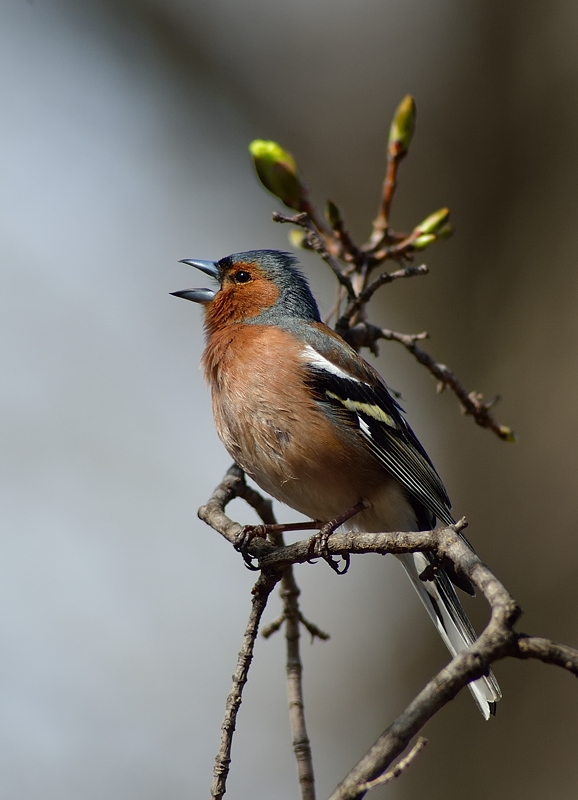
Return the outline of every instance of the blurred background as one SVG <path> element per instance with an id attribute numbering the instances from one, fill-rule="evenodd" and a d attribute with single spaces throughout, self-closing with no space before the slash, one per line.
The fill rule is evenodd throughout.
<path id="1" fill-rule="evenodd" d="M 410 420 L 446 482 L 456 513 L 470 518 L 469 538 L 525 609 L 520 629 L 578 646 L 576 575 L 578 271 L 578 83 L 578 6 L 571 1 L 421 0 L 3 0 L 0 11 L 0 159 L 2 530 L 0 564 L 0 795 L 7 800 L 179 799 L 208 796 L 224 704 L 249 608 L 252 580 L 237 554 L 195 516 L 231 461 L 213 433 L 209 398 L 197 366 L 203 348 L 200 309 L 168 295 L 200 281 L 178 258 L 215 258 L 247 248 L 288 248 L 287 229 L 269 221 L 277 202 L 256 184 L 246 147 L 253 137 L 277 139 L 296 156 L 318 202 L 330 197 L 341 206 L 355 236 L 367 236 L 380 192 L 389 118 L 408 91 L 418 100 L 418 130 L 403 168 L 392 223 L 407 230 L 440 206 L 449 205 L 458 234 L 425 252 L 431 275 L 385 288 L 373 307 L 373 321 L 405 332 L 430 331 L 427 350 L 454 369 L 468 388 L 503 396 L 495 415 L 519 433 L 518 445 L 505 444 L 461 415 L 451 394 L 436 395 L 434 381 L 395 344 L 384 344 L 377 367 L 403 396 Z M 304 613 L 333 636 L 328 643 L 303 641 L 307 711 L 320 799 L 328 793 L 448 656 L 397 562 L 376 556 L 355 559 L 347 577 L 337 577 L 322 564 L 298 568 Z M 538 663 L 508 662 L 495 668 L 504 693 L 497 718 L 485 724 L 465 691 L 425 729 L 431 743 L 409 772 L 375 798 L 575 798 L 578 791 L 576 744 L 577 686 L 569 674 Z M 298 796 L 285 701 L 283 638 L 259 641 L 234 744 L 230 797 L 285 800 Z M 323 310 L 331 308 L 335 289 L 322 263 L 306 253 L 302 259 Z M 467 605 L 478 625 L 485 620 L 486 606 L 481 599 Z M 252 520 L 241 502 L 231 507 L 238 520 Z"/>

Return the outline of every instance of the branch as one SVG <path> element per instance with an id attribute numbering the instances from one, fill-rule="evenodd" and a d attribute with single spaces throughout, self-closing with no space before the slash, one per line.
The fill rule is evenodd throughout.
<path id="1" fill-rule="evenodd" d="M 517 643 L 518 651 L 514 656 L 521 659 L 534 658 L 542 661 L 545 663 L 556 665 L 571 672 L 578 678 L 578 652 L 572 648 L 562 644 L 558 644 L 543 638 L 527 636 L 521 633 Z"/>
<path id="2" fill-rule="evenodd" d="M 340 284 L 344 286 L 348 294 L 348 299 L 354 298 L 355 294 L 352 282 L 348 275 L 341 268 L 337 259 L 332 256 L 325 243 L 319 230 L 316 228 L 308 214 L 302 213 L 292 216 L 284 215 L 278 212 L 274 212 L 272 216 L 273 221 L 281 223 L 291 223 L 300 226 L 307 233 L 307 242 L 311 249 L 318 253 L 321 257 L 330 267 Z"/>
<path id="3" fill-rule="evenodd" d="M 395 341 L 403 345 L 438 381 L 438 393 L 449 387 L 460 402 L 462 413 L 473 417 L 477 424 L 492 431 L 501 439 L 509 442 L 516 441 L 516 436 L 510 427 L 498 423 L 489 411 L 499 398 L 495 398 L 488 402 L 483 402 L 483 395 L 474 391 L 468 392 L 454 373 L 446 365 L 436 361 L 433 357 L 417 346 L 416 342 L 428 338 L 428 334 L 424 332 L 417 334 L 403 334 L 362 321 L 342 334 L 347 341 L 357 349 L 364 346 L 377 353 L 377 340 L 386 340 Z"/>
<path id="4" fill-rule="evenodd" d="M 299 783 L 301 791 L 302 800 L 315 800 L 314 772 L 310 741 L 306 729 L 302 680 L 303 667 L 300 656 L 300 615 L 298 601 L 300 591 L 295 581 L 292 569 L 290 568 L 284 572 L 280 594 L 284 605 L 285 631 L 287 650 L 287 659 L 286 666 L 289 712 L 294 751 L 297 762 Z"/>
<path id="5" fill-rule="evenodd" d="M 367 250 L 372 250 L 379 246 L 388 233 L 388 228 L 391 205 L 397 186 L 397 172 L 402 159 L 406 156 L 406 151 L 394 146 L 388 148 L 388 152 L 386 173 L 383 185 L 380 205 L 377 217 L 374 221 L 372 234 L 367 245 Z"/>
<path id="6" fill-rule="evenodd" d="M 281 581 L 280 594 L 283 604 L 283 612 L 280 619 L 263 631 L 265 638 L 269 637 L 285 623 L 286 650 L 287 656 L 286 665 L 289 714 L 292 733 L 292 742 L 298 770 L 298 777 L 302 800 L 315 800 L 315 790 L 312 751 L 306 728 L 302 681 L 303 668 L 300 656 L 300 622 L 304 622 L 309 630 L 316 627 L 305 621 L 300 611 L 298 601 L 300 590 L 295 580 L 293 569 L 290 565 L 283 572 Z M 247 487 L 244 496 L 257 511 L 266 525 L 274 525 L 276 521 L 271 506 L 271 501 L 266 500 L 257 492 Z M 277 547 L 285 546 L 283 532 L 279 531 L 270 536 Z M 320 631 L 320 638 L 330 638 Z"/>
<path id="7" fill-rule="evenodd" d="M 336 322 L 335 329 L 356 351 L 365 346 L 374 354 L 378 354 L 377 340 L 391 340 L 402 344 L 438 381 L 438 392 L 449 387 L 458 398 L 463 414 L 473 417 L 478 426 L 491 430 L 503 441 L 516 442 L 516 436 L 510 427 L 497 423 L 490 411 L 498 398 L 484 403 L 483 395 L 474 391 L 468 392 L 453 371 L 417 346 L 416 341 L 427 337 L 426 333 L 415 335 L 403 334 L 368 323 L 363 319 L 365 307 L 379 288 L 398 279 L 427 274 L 429 268 L 424 264 L 417 267 L 409 266 L 390 273 L 384 272 L 371 282 L 367 283 L 371 268 L 388 258 L 399 258 L 407 254 L 420 234 L 418 229 L 401 241 L 391 245 L 382 251 L 366 254 L 356 248 L 348 237 L 347 244 L 350 259 L 356 258 L 354 267 L 342 269 L 338 261 L 329 251 L 327 244 L 327 234 L 316 227 L 309 215 L 304 212 L 290 217 L 274 211 L 273 220 L 282 223 L 291 223 L 302 227 L 307 234 L 307 244 L 319 254 L 330 267 L 347 294 L 348 305 Z M 341 234 L 335 234 L 337 244 L 342 248 L 343 240 Z M 344 226 L 339 215 L 339 230 Z M 352 325 L 356 317 L 361 321 Z M 340 304 L 338 298 L 336 314 Z"/>
<path id="8" fill-rule="evenodd" d="M 410 266 L 391 273 L 385 272 L 371 282 L 360 294 L 350 301 L 342 315 L 338 320 L 335 326 L 336 332 L 343 336 L 349 328 L 349 324 L 352 318 L 367 304 L 378 289 L 382 286 L 398 279 L 407 278 L 428 274 L 429 271 L 425 263 L 417 267 Z"/>
<path id="9" fill-rule="evenodd" d="M 375 779 L 359 786 L 359 792 L 365 793 L 373 789 L 386 784 L 392 780 L 400 776 L 411 764 L 427 744 L 427 740 L 423 737 L 419 737 L 416 743 L 407 756 L 400 760 L 394 768 Z"/>
<path id="10" fill-rule="evenodd" d="M 514 626 L 521 614 L 521 609 L 498 579 L 474 552 L 460 534 L 467 524 L 463 519 L 454 525 L 429 531 L 365 533 L 354 532 L 336 533 L 329 538 L 327 548 L 329 555 L 338 556 L 367 553 L 395 554 L 428 551 L 434 554 L 441 564 L 449 562 L 483 594 L 491 609 L 491 618 L 485 629 L 473 645 L 459 654 L 433 678 L 347 775 L 331 796 L 330 800 L 358 800 L 376 780 L 385 780 L 384 773 L 408 746 L 411 740 L 436 713 L 470 682 L 486 674 L 492 663 L 506 657 L 522 659 L 534 658 L 558 666 L 578 676 L 578 650 L 548 640 L 515 632 Z M 279 546 L 256 538 L 248 547 L 251 555 L 258 559 L 264 575 L 273 576 L 297 563 L 304 563 L 310 560 L 309 540 L 304 540 L 285 546 Z M 211 508 L 204 515 L 207 522 L 224 534 L 236 525 L 224 513 L 225 506 L 236 494 L 231 488 L 231 473 L 240 469 L 234 466 L 227 474 L 204 509 Z M 301 709 L 302 700 L 296 703 L 295 709 Z"/>
<path id="11" fill-rule="evenodd" d="M 262 572 L 252 591 L 253 597 L 251 611 L 243 639 L 243 644 L 238 656 L 237 666 L 233 678 L 233 685 L 226 702 L 226 708 L 224 720 L 221 729 L 221 740 L 219 750 L 215 760 L 213 783 L 211 789 L 211 799 L 216 800 L 221 800 L 226 790 L 226 785 L 231 759 L 231 749 L 237 714 L 241 704 L 243 688 L 247 681 L 248 673 L 253 657 L 254 645 L 258 630 L 260 620 L 266 606 L 269 595 L 280 578 L 278 574 L 272 572 L 266 573 Z"/>
<path id="12" fill-rule="evenodd" d="M 268 576 L 267 580 L 272 581 L 266 597 L 281 577 L 280 595 L 283 603 L 283 614 L 263 630 L 262 634 L 266 639 L 286 624 L 287 660 L 286 664 L 290 721 L 302 800 L 315 800 L 314 774 L 311 747 L 306 728 L 302 684 L 302 663 L 300 657 L 300 623 L 304 625 L 311 635 L 323 639 L 329 639 L 328 635 L 304 618 L 300 610 L 298 601 L 300 590 L 296 583 L 291 564 L 281 571 L 276 568 L 262 571 L 261 578 Z M 271 501 L 247 485 L 242 469 L 234 463 L 229 469 L 220 485 L 216 488 L 208 503 L 199 510 L 200 517 L 234 544 L 241 527 L 228 518 L 224 512 L 226 505 L 236 497 L 242 498 L 255 510 L 266 525 L 280 528 L 272 534 L 273 547 L 282 549 L 285 545 L 282 530 L 283 526 L 277 526 Z M 223 725 L 223 737 L 215 768 L 215 775 L 228 769 L 234 722 L 230 725 L 226 716 Z M 227 709 L 234 704 L 235 715 L 241 700 L 240 692 L 247 678 L 247 673 L 250 662 L 249 658 L 239 691 L 235 682 L 227 703 Z M 251 655 L 257 628 L 252 626 Z M 261 539 L 256 541 L 267 546 Z M 215 799 L 223 795 L 214 794 Z M 259 620 L 265 606 L 259 613 Z"/>

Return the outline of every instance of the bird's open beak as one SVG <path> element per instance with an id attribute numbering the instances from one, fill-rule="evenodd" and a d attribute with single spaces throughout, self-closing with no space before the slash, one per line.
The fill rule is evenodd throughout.
<path id="1" fill-rule="evenodd" d="M 178 291 L 170 293 L 171 295 L 189 300 L 195 302 L 204 304 L 212 302 L 216 294 L 214 290 L 206 288 L 193 288 L 191 289 Z"/>
<path id="2" fill-rule="evenodd" d="M 209 288 L 194 288 L 171 293 L 172 295 L 186 299 L 198 303 L 210 303 L 216 295 L 217 291 Z M 218 280 L 220 276 L 219 269 L 216 263 L 211 261 L 190 259 L 183 259 L 178 263 L 183 263 L 196 268 Z"/>

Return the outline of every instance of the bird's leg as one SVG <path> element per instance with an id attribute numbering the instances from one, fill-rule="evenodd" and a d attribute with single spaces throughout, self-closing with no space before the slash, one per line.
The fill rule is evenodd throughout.
<path id="1" fill-rule="evenodd" d="M 360 512 L 367 508 L 367 503 L 361 499 L 356 505 L 333 520 L 323 524 L 320 528 L 319 532 L 310 538 L 308 551 L 311 556 L 321 556 L 329 560 L 328 543 L 329 537 L 345 522 Z"/>
<path id="2" fill-rule="evenodd" d="M 234 546 L 239 551 L 247 547 L 254 538 L 266 538 L 269 534 L 282 533 L 290 531 L 295 531 L 317 529 L 321 529 L 326 523 L 311 520 L 296 523 L 280 524 L 270 524 L 248 525 L 244 526 L 235 539 Z"/>
<path id="3" fill-rule="evenodd" d="M 248 525 L 244 526 L 235 539 L 234 544 L 234 548 L 241 553 L 247 567 L 252 570 L 258 570 L 258 567 L 253 565 L 253 559 L 247 550 L 253 539 L 258 538 L 266 539 L 268 535 L 293 531 L 317 529 L 322 529 L 327 523 L 312 520 L 295 523 L 279 524 L 270 524 Z"/>

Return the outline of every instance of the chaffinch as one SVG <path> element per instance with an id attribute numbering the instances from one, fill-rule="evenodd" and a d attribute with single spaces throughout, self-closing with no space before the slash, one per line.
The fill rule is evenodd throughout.
<path id="1" fill-rule="evenodd" d="M 212 392 L 212 403 L 217 432 L 230 455 L 264 491 L 313 520 L 328 521 L 353 514 L 343 527 L 368 532 L 430 530 L 438 520 L 447 525 L 453 522 L 449 497 L 435 468 L 378 373 L 320 319 L 317 304 L 294 256 L 271 249 L 233 254 L 217 261 L 183 260 L 219 281 L 219 289 L 199 288 L 173 294 L 204 305 L 206 342 L 201 364 Z M 451 581 L 473 594 L 470 583 L 454 572 L 436 569 L 430 581 L 419 577 L 433 560 L 426 552 L 398 556 L 448 649 L 454 655 L 474 643 L 476 634 L 458 599 Z M 493 714 L 501 693 L 492 672 L 469 685 L 473 695 L 486 720 Z"/>

